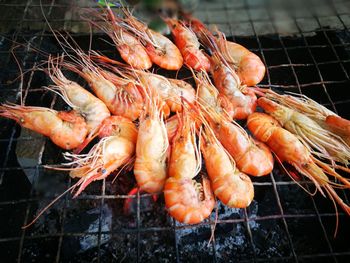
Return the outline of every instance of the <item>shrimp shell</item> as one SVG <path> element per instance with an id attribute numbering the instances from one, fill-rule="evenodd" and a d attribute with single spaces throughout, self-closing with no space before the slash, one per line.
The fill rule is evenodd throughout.
<path id="1" fill-rule="evenodd" d="M 57 146 L 67 150 L 73 149 L 79 146 L 84 140 L 88 132 L 87 126 L 84 118 L 74 111 L 66 112 L 59 112 L 47 108 L 26 106 L 4 104 L 0 106 L 0 116 L 12 119 L 14 120 L 23 127 L 27 128 L 50 138 Z"/>

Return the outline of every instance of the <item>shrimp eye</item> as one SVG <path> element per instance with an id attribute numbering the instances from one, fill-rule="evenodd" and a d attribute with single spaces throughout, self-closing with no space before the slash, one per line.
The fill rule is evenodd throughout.
<path id="1" fill-rule="evenodd" d="M 101 172 L 103 174 L 104 174 L 108 171 L 106 169 L 102 169 Z"/>
<path id="2" fill-rule="evenodd" d="M 24 118 L 20 118 L 20 122 L 23 123 L 24 123 Z"/>

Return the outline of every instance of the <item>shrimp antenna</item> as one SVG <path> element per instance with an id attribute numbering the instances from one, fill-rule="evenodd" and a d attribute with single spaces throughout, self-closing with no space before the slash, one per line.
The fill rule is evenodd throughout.
<path id="1" fill-rule="evenodd" d="M 23 226 L 22 225 L 22 229 L 26 229 L 34 224 L 40 217 L 43 214 L 58 201 L 58 200 L 69 192 L 76 187 L 76 184 L 80 182 L 77 182 L 77 183 L 73 185 L 66 190 L 61 194 L 58 196 L 53 200 L 45 207 L 40 211 L 30 223 Z"/>
<path id="2" fill-rule="evenodd" d="M 22 98 L 23 84 L 24 80 L 23 76 L 23 72 L 20 64 L 14 52 L 14 49 L 18 47 L 19 46 L 14 46 L 16 47 L 11 48 L 11 53 L 13 56 L 18 67 L 20 71 L 20 82 L 19 86 L 20 94 L 20 105 L 23 106 L 23 96 Z"/>

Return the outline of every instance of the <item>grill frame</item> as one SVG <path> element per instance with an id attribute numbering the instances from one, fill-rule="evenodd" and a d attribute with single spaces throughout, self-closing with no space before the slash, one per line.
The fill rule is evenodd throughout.
<path id="1" fill-rule="evenodd" d="M 106 194 L 106 179 L 100 183 L 100 194 L 85 194 L 74 200 L 70 200 L 70 196 L 66 195 L 63 201 L 63 208 L 59 216 L 61 224 L 56 234 L 49 233 L 28 235 L 28 230 L 22 230 L 19 236 L 9 237 L 0 237 L 0 244 L 18 242 L 18 251 L 16 259 L 19 263 L 23 261 L 25 242 L 38 239 L 48 239 L 53 238 L 58 239 L 56 253 L 54 257 L 55 262 L 62 261 L 61 251 L 64 238 L 68 236 L 77 237 L 87 236 L 87 232 L 65 232 L 64 225 L 71 202 L 91 201 L 97 204 L 100 210 L 98 232 L 88 232 L 88 235 L 96 235 L 98 241 L 96 258 L 97 262 L 103 261 L 101 253 L 101 235 L 111 235 L 128 234 L 136 236 L 135 249 L 137 262 L 142 261 L 142 236 L 151 233 L 173 233 L 174 249 L 175 256 L 172 260 L 177 262 L 181 261 L 183 247 L 180 233 L 188 229 L 201 228 L 212 228 L 215 224 L 222 225 L 228 224 L 233 225 L 243 225 L 246 230 L 246 236 L 252 251 L 252 258 L 245 258 L 243 262 L 277 261 L 281 260 L 297 262 L 314 258 L 322 260 L 332 259 L 333 262 L 340 262 L 342 258 L 350 255 L 350 250 L 341 252 L 335 251 L 329 233 L 331 226 L 324 225 L 325 218 L 334 218 L 335 214 L 320 211 L 318 202 L 314 197 L 310 197 L 313 205 L 314 213 L 303 213 L 299 214 L 285 213 L 285 208 L 281 199 L 280 187 L 299 187 L 292 181 L 281 181 L 275 172 L 269 175 L 266 180 L 253 179 L 255 187 L 271 187 L 278 207 L 278 214 L 251 217 L 249 209 L 240 209 L 241 218 L 219 219 L 215 222 L 213 216 L 197 226 L 182 225 L 169 218 L 170 225 L 142 227 L 140 204 L 142 199 L 151 195 L 138 193 L 133 196 L 114 194 Z M 350 59 L 341 59 L 337 52 L 337 48 L 350 48 L 350 43 L 334 44 L 327 34 L 335 29 L 322 27 L 320 20 L 321 16 L 314 14 L 313 18 L 318 22 L 319 30 L 303 31 L 298 22 L 301 17 L 294 17 L 293 20 L 298 30 L 297 34 L 301 37 L 304 46 L 286 47 L 285 37 L 276 34 L 280 47 L 264 48 L 264 35 L 260 35 L 255 29 L 255 23 L 260 21 L 252 19 L 250 10 L 261 6 L 250 6 L 249 1 L 244 0 L 241 8 L 248 11 L 248 20 L 242 21 L 250 24 L 255 34 L 252 36 L 258 47 L 250 49 L 259 54 L 266 66 L 266 52 L 282 51 L 288 60 L 287 64 L 267 66 L 265 81 L 257 86 L 277 88 L 284 90 L 292 90 L 300 93 L 313 86 L 321 86 L 329 102 L 324 104 L 337 113 L 337 106 L 342 104 L 350 105 L 350 99 L 334 101 L 328 90 L 328 85 L 339 84 L 350 84 L 349 73 L 344 65 L 350 63 Z M 291 252 L 290 256 L 286 257 L 264 258 L 258 255 L 251 223 L 266 220 L 281 220 Z M 295 250 L 295 245 L 289 229 L 289 220 L 310 219 L 316 219 L 320 226 L 320 230 L 326 242 L 329 252 L 300 255 Z M 117 231 L 102 231 L 102 209 L 106 202 L 112 200 L 123 200 L 127 198 L 136 198 L 136 226 L 132 228 L 121 228 Z M 0 139 L 0 143 L 6 143 L 5 156 L 1 163 L 0 174 L 0 187 L 6 171 L 14 171 L 26 168 L 35 170 L 34 185 L 43 169 L 42 157 L 46 147 L 47 139 L 42 145 L 37 165 L 33 167 L 25 167 L 8 165 L 15 144 L 19 139 L 15 137 L 19 126 L 13 125 L 10 129 L 10 135 L 8 139 Z M 44 198 L 35 195 L 34 187 L 32 187 L 28 198 L 0 201 L 0 209 L 4 206 L 26 205 L 23 224 L 28 224 L 33 208 L 32 204 Z M 292 75 L 295 80 L 296 85 L 276 85 L 271 79 L 271 69 L 281 69 L 287 67 L 291 69 Z M 22 37 L 33 37 L 32 33 L 26 34 L 22 32 L 24 22 L 43 21 L 38 19 L 26 19 L 28 13 L 31 8 L 40 6 L 29 0 L 23 8 L 23 16 L 18 25 L 16 33 L 12 39 L 17 40 L 18 33 Z M 339 64 L 344 76 L 343 80 L 324 80 L 320 65 Z M 296 71 L 297 67 L 315 67 L 320 81 L 307 83 L 301 83 Z M 293 63 L 288 50 L 304 48 L 312 59 L 312 63 Z M 337 60 L 333 61 L 319 62 L 313 53 L 313 48 L 323 48 L 328 46 Z M 309 43 L 307 34 L 316 32 L 323 34 L 327 44 L 314 45 Z M 30 92 L 39 91 L 45 91 L 41 88 L 30 89 L 34 73 L 30 73 L 26 78 L 27 82 L 23 90 L 23 99 L 24 103 Z M 221 261 L 217 249 L 217 243 L 215 239 L 210 243 L 209 252 L 214 262 Z M 348 11 L 340 14 L 334 6 L 334 2 L 330 0 L 328 2 L 334 8 L 336 16 L 342 25 L 345 33 L 349 34 L 349 28 L 342 19 L 342 15 L 349 15 Z M 50 19 L 52 8 L 62 6 L 53 0 L 43 6 L 48 9 L 47 18 L 51 21 L 66 22 L 65 19 Z M 49 29 L 45 23 L 42 30 L 35 35 L 40 39 L 35 46 L 41 47 L 43 39 L 52 34 L 45 31 Z M 270 12 L 268 18 L 277 34 L 277 27 Z M 32 62 L 26 59 L 24 54 L 24 59 L 21 66 L 26 69 Z M 65 182 L 67 188 L 71 186 L 73 182 L 67 174 Z M 0 2 L 0 8 L 19 6 Z M 37 66 L 39 54 L 34 59 L 32 70 Z M 18 85 L 16 97 L 18 101 L 22 89 Z M 340 219 L 345 222 L 348 218 L 340 211 Z M 8 51 L 0 51 L 2 53 L 8 53 L 7 62 L 13 61 Z M 51 107 L 55 106 L 58 97 L 53 96 Z M 228 2 L 224 2 L 222 9 L 229 10 Z M 30 41 L 23 54 L 30 53 L 29 49 Z M 44 200 L 50 201 L 54 196 L 45 196 Z M 1 93 L 14 90 L 2 88 Z M 311 183 L 303 181 L 301 183 L 308 187 Z M 15 51 L 17 56 L 22 53 Z M 229 25 L 232 35 L 233 35 L 231 25 Z M 209 19 L 203 22 L 210 23 Z M 70 22 L 81 22 L 73 20 Z M 107 52 L 112 50 L 103 50 Z"/>

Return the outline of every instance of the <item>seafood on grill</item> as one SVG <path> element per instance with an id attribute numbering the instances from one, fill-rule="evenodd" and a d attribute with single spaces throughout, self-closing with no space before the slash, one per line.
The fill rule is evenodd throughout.
<path id="1" fill-rule="evenodd" d="M 93 21 L 89 18 L 86 18 L 90 23 L 98 27 L 104 31 L 113 41 L 116 47 L 119 52 L 121 57 L 127 64 L 136 69 L 148 69 L 152 66 L 152 62 L 149 56 L 148 56 L 146 48 L 142 45 L 137 36 L 135 36 L 127 31 L 126 29 L 121 26 L 122 20 L 119 16 L 117 18 L 109 6 L 106 7 L 107 10 L 101 14 L 98 12 L 90 12 L 86 15 L 91 15 L 95 17 L 104 21 L 103 25 L 98 24 Z"/>
<path id="2" fill-rule="evenodd" d="M 202 176 L 202 183 L 199 183 L 194 179 L 201 169 L 201 158 L 200 151 L 196 143 L 195 124 L 186 111 L 178 116 L 178 127 L 175 135 L 172 140 L 171 147 L 171 155 L 169 163 L 169 177 L 165 183 L 164 189 L 165 205 L 170 215 L 178 221 L 183 223 L 192 224 L 196 224 L 201 222 L 211 214 L 215 204 L 214 196 L 211 189 L 209 180 Z"/>
<path id="3" fill-rule="evenodd" d="M 236 168 L 234 160 L 232 158 L 217 139 L 214 133 L 210 128 L 208 124 L 203 130 L 204 131 L 200 134 L 201 148 L 205 162 L 206 169 L 210 179 L 212 188 L 215 195 L 222 202 L 229 207 L 238 208 L 244 208 L 250 205 L 254 197 L 254 188 L 251 179 L 245 174 L 241 172 Z"/>
<path id="4" fill-rule="evenodd" d="M 350 147 L 338 136 L 328 130 L 321 127 L 318 123 L 307 116 L 291 108 L 287 107 L 265 97 L 258 98 L 258 105 L 263 108 L 264 111 L 273 117 L 286 129 L 299 137 L 303 143 L 313 149 L 313 154 L 315 154 L 321 158 L 327 159 L 332 163 L 339 162 L 345 165 L 349 164 L 350 158 Z"/>
<path id="5" fill-rule="evenodd" d="M 349 147 L 345 142 L 350 142 L 349 122 L 315 103 L 311 103 L 305 98 L 277 95 L 271 91 L 246 87 L 257 83 L 264 77 L 265 67 L 259 57 L 238 44 L 228 41 L 221 32 L 212 33 L 199 21 L 191 18 L 189 25 L 179 20 L 166 18 L 175 40 L 175 45 L 166 37 L 148 28 L 145 24 L 138 20 L 125 8 L 121 8 L 124 17 L 115 16 L 108 6 L 107 11 L 96 15 L 109 24 L 100 26 L 113 40 L 127 65 L 90 50 L 86 53 L 66 40 L 60 43 L 66 54 L 61 58 L 49 58 L 47 72 L 55 85 L 47 87 L 60 95 L 73 110 L 69 112 L 58 112 L 50 109 L 6 104 L 0 106 L 0 116 L 14 119 L 21 125 L 50 137 L 52 141 L 62 148 L 75 151 L 63 154 L 68 162 L 59 167 L 48 167 L 52 169 L 69 171 L 71 177 L 78 178 L 77 182 L 40 212 L 31 224 L 49 207 L 65 193 L 72 191 L 75 197 L 82 193 L 90 183 L 108 178 L 114 171 L 133 170 L 137 185 L 130 193 L 146 192 L 154 196 L 164 192 L 166 210 L 177 221 L 189 224 L 197 224 L 209 217 L 215 205 L 215 197 L 228 207 L 244 208 L 250 205 L 254 197 L 254 186 L 249 175 L 257 177 L 270 174 L 274 163 L 273 152 L 279 162 L 287 162 L 313 182 L 320 193 L 339 205 L 350 216 L 350 208 L 336 192 L 334 188 L 349 189 L 350 182 L 334 170 L 339 168 L 346 172 L 350 154 Z M 197 86 L 196 91 L 187 81 L 162 76 L 148 70 L 153 63 L 167 70 L 179 70 L 184 63 L 191 71 Z M 67 79 L 61 70 L 61 66 L 76 73 L 87 82 L 95 96 L 75 82 Z M 251 136 L 233 119 L 247 119 L 247 126 L 255 138 Z M 100 140 L 86 153 L 80 153 L 86 145 L 94 141 L 98 136 Z M 193 30 L 211 55 L 204 54 Z M 255 112 L 257 105 L 269 114 Z M 207 171 L 202 171 L 202 157 Z M 212 82 L 207 72 L 211 74 Z"/>
<path id="6" fill-rule="evenodd" d="M 132 162 L 135 151 L 137 136 L 138 132 L 136 126 L 129 119 L 119 116 L 111 116 L 104 120 L 99 130 L 98 134 L 101 139 L 98 143 L 94 145 L 90 151 L 86 154 L 77 154 L 65 153 L 64 155 L 67 160 L 71 160 L 63 166 L 71 166 L 71 168 L 52 168 L 54 169 L 70 171 L 70 176 L 73 178 L 80 178 L 78 182 L 74 185 L 79 189 L 75 193 L 74 197 L 78 196 L 91 182 L 104 179 L 117 169 L 122 168 Z"/>
<path id="7" fill-rule="evenodd" d="M 255 137 L 266 143 L 275 154 L 280 162 L 287 162 L 296 168 L 298 172 L 304 175 L 313 182 L 321 194 L 325 196 L 325 192 L 331 200 L 336 203 L 350 216 L 350 207 L 339 196 L 333 188 L 350 188 L 350 181 L 340 175 L 327 164 L 319 160 L 312 155 L 310 151 L 295 135 L 283 128 L 281 126 L 277 120 L 267 114 L 255 112 L 248 117 L 247 124 L 248 127 Z M 327 175 L 337 178 L 338 182 L 332 182 Z"/>
<path id="8" fill-rule="evenodd" d="M 182 103 L 183 97 L 187 101 L 192 103 L 195 99 L 195 91 L 191 85 L 186 82 L 182 80 L 167 78 L 163 76 L 148 72 L 143 72 L 139 71 L 135 73 L 143 86 L 150 88 L 154 94 L 158 95 L 162 100 L 166 102 L 172 112 L 182 111 Z"/>
<path id="9" fill-rule="evenodd" d="M 94 57 L 104 63 L 109 63 L 114 64 L 118 66 L 118 68 L 109 66 L 108 67 L 116 73 L 125 79 L 132 81 L 142 88 L 143 87 L 147 87 L 147 89 L 151 89 L 152 93 L 156 94 L 163 100 L 158 102 L 166 118 L 170 112 L 165 111 L 166 107 L 163 104 L 164 101 L 172 112 L 177 112 L 182 110 L 182 99 L 185 99 L 187 102 L 192 103 L 195 101 L 195 91 L 191 85 L 185 81 L 179 79 L 167 78 L 161 75 L 142 70 L 137 70 L 130 68 L 125 65 L 120 63 L 105 56 L 98 55 Z M 114 81 L 111 79 L 112 83 Z M 108 76 L 105 77 L 109 78 Z"/>
<path id="10" fill-rule="evenodd" d="M 254 112 L 256 108 L 256 102 L 257 98 L 254 92 L 241 86 L 241 82 L 238 76 L 235 72 L 225 61 L 220 54 L 215 52 L 210 58 L 212 65 L 211 72 L 215 86 L 219 91 L 223 98 L 227 98 L 222 105 L 225 110 L 230 113 L 230 116 L 235 119 L 246 119 L 248 115 Z"/>
<path id="11" fill-rule="evenodd" d="M 167 174 L 166 162 L 169 143 L 168 140 L 167 133 L 162 114 L 159 110 L 157 105 L 158 97 L 152 97 L 150 90 L 145 90 L 145 94 L 150 97 L 147 100 L 147 111 L 140 117 L 138 134 L 136 148 L 136 157 L 134 167 L 134 173 L 137 183 L 141 190 L 150 193 L 158 193 L 163 189 Z"/>
<path id="12" fill-rule="evenodd" d="M 338 135 L 346 142 L 349 147 L 350 145 L 350 121 L 339 116 L 335 114 L 331 114 L 333 115 L 328 115 L 325 120 L 325 122 L 327 126 L 328 129 L 334 132 Z"/>
<path id="13" fill-rule="evenodd" d="M 210 62 L 208 58 L 205 54 L 200 48 L 200 44 L 196 36 L 192 30 L 186 26 L 183 22 L 176 19 L 168 18 L 163 18 L 168 25 L 171 31 L 174 38 L 174 42 L 179 49 L 182 55 L 184 60 L 184 64 L 190 68 L 198 71 L 202 70 L 209 71 L 210 67 Z"/>
<path id="14" fill-rule="evenodd" d="M 55 84 L 55 86 L 52 85 L 47 88 L 59 94 L 70 107 L 80 113 L 84 118 L 86 122 L 88 131 L 89 133 L 88 137 L 92 137 L 97 131 L 101 124 L 104 119 L 110 116 L 110 113 L 107 107 L 103 102 L 88 91 L 75 82 L 67 79 L 57 65 L 54 64 L 53 60 L 49 60 L 47 72 L 51 79 Z M 83 146 L 78 147 L 83 149 Z"/>
<path id="15" fill-rule="evenodd" d="M 50 138 L 53 143 L 66 150 L 71 150 L 81 145 L 85 139 L 88 133 L 88 128 L 85 120 L 78 112 L 73 110 L 68 112 L 62 111 L 56 111 L 52 109 L 42 107 L 26 106 L 11 104 L 2 104 L 0 107 L 0 116 L 14 120 L 23 127 L 34 131 Z"/>
<path id="16" fill-rule="evenodd" d="M 114 83 L 110 80 L 108 78 L 112 72 L 107 77 L 105 71 L 94 64 L 88 55 L 83 53 L 78 50 L 77 53 L 80 61 L 74 62 L 65 61 L 61 63 L 62 66 L 80 75 L 86 80 L 93 91 L 98 98 L 103 101 L 111 113 L 115 115 L 119 115 L 134 120 L 138 118 L 143 110 L 144 104 L 144 98 L 136 85 L 131 81 L 119 79 L 119 83 L 114 82 L 118 79 L 113 78 Z M 114 84 L 115 83 L 120 85 Z"/>
<path id="17" fill-rule="evenodd" d="M 183 58 L 179 50 L 174 43 L 171 42 L 168 38 L 157 32 L 151 29 L 146 25 L 142 22 L 135 18 L 128 10 L 124 8 L 123 10 L 125 17 L 120 25 L 133 34 L 144 44 L 148 55 L 153 63 L 157 64 L 160 67 L 169 70 L 178 70 L 182 67 L 183 63 Z"/>
<path id="18" fill-rule="evenodd" d="M 217 36 L 214 36 L 205 26 L 201 21 L 190 16 L 186 16 L 190 27 L 196 34 L 203 43 L 210 43 L 211 49 L 214 46 L 216 46 L 222 55 L 225 60 L 230 64 L 237 74 L 243 85 L 253 86 L 259 83 L 264 77 L 266 69 L 264 64 L 258 56 L 241 45 L 227 40 L 225 36 L 221 31 L 215 30 Z"/>
<path id="19" fill-rule="evenodd" d="M 221 98 L 216 89 L 212 84 L 206 72 L 196 73 L 195 77 L 197 84 L 197 102 L 203 110 L 204 115 L 210 126 L 215 133 L 216 137 L 234 159 L 239 170 L 247 174 L 254 176 L 260 176 L 268 174 L 272 171 L 274 162 L 271 152 L 266 145 L 251 138 L 241 126 L 229 118 L 220 105 Z"/>
<path id="20" fill-rule="evenodd" d="M 350 147 L 350 121 L 343 118 L 339 116 L 335 113 L 322 105 L 304 95 L 298 94 L 290 94 L 286 95 L 279 94 L 269 89 L 257 89 L 256 92 L 261 95 L 282 105 L 291 109 L 293 109 L 317 122 L 322 128 L 334 133 L 330 135 L 327 131 L 322 131 L 322 133 L 326 133 L 330 138 L 334 138 L 335 135 L 340 136 L 345 143 Z M 339 141 L 335 144 L 338 145 Z"/>

